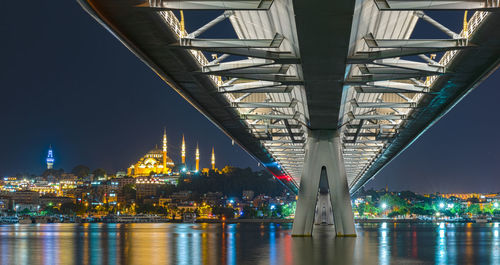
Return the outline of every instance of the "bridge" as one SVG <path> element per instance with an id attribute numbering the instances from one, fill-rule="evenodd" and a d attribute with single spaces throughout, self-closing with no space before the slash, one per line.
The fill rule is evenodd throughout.
<path id="1" fill-rule="evenodd" d="M 359 189 L 494 71 L 500 65 L 500 23 L 499 0 L 311 0 L 77 0 L 85 10 L 186 100 L 263 165 L 281 182 L 299 195 L 292 234 L 296 236 L 310 236 L 319 211 L 325 213 L 334 224 L 337 236 L 355 236 L 350 195 Z M 462 32 L 455 32 L 442 24 L 434 14 L 436 10 L 443 12 L 456 10 L 465 11 Z M 206 24 L 191 32 L 185 30 L 184 12 L 203 12 L 212 17 Z M 442 32 L 443 38 L 411 39 L 416 23 L 427 23 Z M 229 21 L 236 33 L 236 38 L 203 38 L 221 21 Z"/>

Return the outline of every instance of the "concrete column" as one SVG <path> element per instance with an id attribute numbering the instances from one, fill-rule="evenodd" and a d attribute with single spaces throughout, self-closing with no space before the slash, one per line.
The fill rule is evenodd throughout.
<path id="1" fill-rule="evenodd" d="M 300 184 L 299 195 L 292 232 L 292 236 L 311 236 L 314 222 L 314 216 L 318 194 L 321 172 L 325 169 L 330 195 L 331 203 L 333 210 L 333 217 L 337 236 L 356 236 L 355 232 L 352 209 L 343 159 L 341 151 L 341 145 L 338 131 L 334 130 L 311 130 L 308 137 L 304 165 Z"/>

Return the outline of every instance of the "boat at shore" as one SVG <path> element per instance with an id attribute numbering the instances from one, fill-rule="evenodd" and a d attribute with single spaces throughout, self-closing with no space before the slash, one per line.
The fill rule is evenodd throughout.
<path id="1" fill-rule="evenodd" d="M 19 223 L 19 218 L 16 216 L 0 216 L 0 224 L 12 224 Z"/>
<path id="2" fill-rule="evenodd" d="M 169 219 L 163 216 L 153 215 L 109 215 L 102 218 L 102 222 L 109 223 L 156 223 L 169 222 Z"/>

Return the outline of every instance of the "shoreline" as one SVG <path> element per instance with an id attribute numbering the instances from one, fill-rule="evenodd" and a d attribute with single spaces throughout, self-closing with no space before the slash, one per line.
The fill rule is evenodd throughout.
<path id="1" fill-rule="evenodd" d="M 206 223 L 210 224 L 219 223 L 226 223 L 230 224 L 239 223 L 276 223 L 280 224 L 293 223 L 293 219 L 231 219 L 227 220 L 211 219 L 199 219 L 193 222 L 185 222 L 181 220 L 168 220 L 148 221 L 116 222 L 108 221 L 108 222 L 100 220 L 101 221 L 79 222 L 48 222 L 18 223 L 0 223 L 0 225 L 21 224 L 66 224 L 70 223 L 77 224 L 91 223 L 108 224 L 147 223 L 165 223 L 182 224 L 180 223 L 189 224 L 201 224 Z M 442 223 L 440 222 L 451 223 L 494 223 L 493 221 L 483 222 L 477 222 L 474 220 L 427 220 L 405 219 L 355 219 L 354 222 L 360 224 L 367 224 L 374 223 L 372 224 L 385 223 L 400 223 L 421 224 Z"/>

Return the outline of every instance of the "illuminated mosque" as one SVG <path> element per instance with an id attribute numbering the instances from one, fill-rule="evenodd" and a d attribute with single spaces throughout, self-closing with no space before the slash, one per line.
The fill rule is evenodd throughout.
<path id="1" fill-rule="evenodd" d="M 167 154 L 167 139 L 166 130 L 164 130 L 163 139 L 163 144 L 161 149 L 157 147 L 153 149 L 147 153 L 142 157 L 134 164 L 130 166 L 127 170 L 127 175 L 135 177 L 149 176 L 152 174 L 171 174 L 175 166 L 175 164 L 171 158 Z M 186 160 L 186 147 L 184 137 L 182 138 L 181 155 L 181 164 L 185 166 Z M 196 150 L 196 162 L 195 173 L 199 172 L 199 158 L 200 160 L 199 149 L 197 145 Z M 215 156 L 213 148 L 212 151 L 212 159 L 211 163 L 213 168 L 215 168 Z M 186 169 L 184 166 L 183 170 L 185 173 Z"/>

